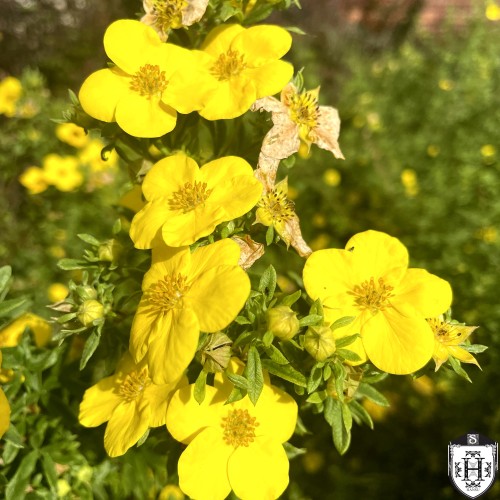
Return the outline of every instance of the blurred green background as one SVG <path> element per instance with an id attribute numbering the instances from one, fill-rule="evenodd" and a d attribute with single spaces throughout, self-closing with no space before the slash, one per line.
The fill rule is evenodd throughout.
<path id="1" fill-rule="evenodd" d="M 338 108 L 342 122 L 340 145 L 347 160 L 341 162 L 314 147 L 310 159 L 298 159 L 289 172 L 289 181 L 306 240 L 315 248 L 342 247 L 352 234 L 372 228 L 397 236 L 409 249 L 412 267 L 422 267 L 450 281 L 454 291 L 453 318 L 479 327 L 472 341 L 490 346 L 478 359 L 484 371 L 466 365 L 472 384 L 443 369 L 435 375 L 412 381 L 409 377 L 393 378 L 379 387 L 393 404 L 388 411 L 376 413 L 376 429 L 354 428 L 351 449 L 343 458 L 334 450 L 328 425 L 312 415 L 303 420 L 312 433 L 292 438 L 293 444 L 310 450 L 291 462 L 293 482 L 285 495 L 289 499 L 453 499 L 462 497 L 450 486 L 447 474 L 447 443 L 473 429 L 497 441 L 500 437 L 500 336 L 500 308 L 498 304 L 500 278 L 500 9 L 492 2 L 472 1 L 472 9 L 451 9 L 439 20 L 423 16 L 431 3 L 417 0 L 327 1 L 302 2 L 304 8 L 275 13 L 270 21 L 302 28 L 307 34 L 295 36 L 291 57 L 297 70 L 304 66 L 305 86 L 311 89 L 321 84 L 320 103 Z M 72 150 L 55 137 L 55 119 L 68 107 L 67 88 L 76 91 L 88 73 L 106 64 L 101 35 L 112 20 L 124 17 L 135 18 L 142 6 L 135 0 L 96 0 L 11 0 L 0 5 L 0 78 L 11 74 L 23 80 L 24 100 L 37 108 L 34 116 L 0 117 L 0 265 L 11 264 L 15 278 L 14 293 L 30 293 L 34 312 L 46 317 L 47 291 L 50 284 L 68 279 L 55 265 L 59 257 L 82 253 L 75 233 L 87 233 L 106 238 L 115 219 L 112 207 L 120 195 L 111 189 L 84 190 L 71 195 L 53 190 L 50 195 L 30 195 L 17 178 L 30 165 L 39 165 L 47 153 L 73 154 Z M 500 498 L 499 481 L 482 498 Z M 287 263 L 300 272 L 302 263 L 292 256 Z"/>

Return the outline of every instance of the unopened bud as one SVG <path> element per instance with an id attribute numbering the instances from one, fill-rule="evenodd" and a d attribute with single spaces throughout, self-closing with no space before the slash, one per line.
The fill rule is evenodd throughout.
<path id="1" fill-rule="evenodd" d="M 79 308 L 77 318 L 84 326 L 88 326 L 94 322 L 95 320 L 100 319 L 104 316 L 104 307 L 101 303 L 96 300 L 87 300 L 83 302 Z"/>
<path id="2" fill-rule="evenodd" d="M 319 361 L 323 361 L 334 353 L 336 349 L 335 338 L 332 330 L 327 326 L 310 326 L 305 334 L 304 343 L 304 347 L 312 357 Z"/>
<path id="3" fill-rule="evenodd" d="M 81 285 L 76 288 L 76 291 L 81 300 L 85 301 L 87 300 L 96 299 L 97 297 L 97 292 L 92 286 L 88 285 Z"/>
<path id="4" fill-rule="evenodd" d="M 359 387 L 363 374 L 362 370 L 360 368 L 347 365 L 343 366 L 346 370 L 346 374 L 345 378 L 343 382 L 343 395 L 344 401 L 348 402 L 352 400 L 355 394 Z M 338 395 L 335 383 L 335 378 L 331 377 L 328 381 L 327 386 L 327 391 L 330 396 L 338 400 Z"/>
<path id="5" fill-rule="evenodd" d="M 281 305 L 276 307 L 272 308 L 267 311 L 267 329 L 277 337 L 283 340 L 289 340 L 298 333 L 300 326 L 296 313 L 288 306 Z"/>
<path id="6" fill-rule="evenodd" d="M 217 332 L 213 334 L 208 334 L 207 339 L 201 347 L 196 358 L 201 362 L 205 371 L 210 373 L 223 372 L 225 371 L 229 363 L 231 356 L 231 349 L 232 341 L 227 335 L 221 332 Z"/>
<path id="7" fill-rule="evenodd" d="M 110 239 L 100 245 L 98 249 L 98 257 L 100 261 L 115 262 L 118 258 L 121 251 L 121 245 L 114 239 Z"/>

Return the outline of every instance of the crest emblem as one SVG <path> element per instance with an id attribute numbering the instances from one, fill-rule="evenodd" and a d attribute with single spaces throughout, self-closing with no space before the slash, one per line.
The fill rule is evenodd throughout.
<path id="1" fill-rule="evenodd" d="M 495 479 L 498 468 L 498 443 L 495 442 L 480 434 L 471 432 L 449 443 L 448 452 L 448 474 L 453 485 L 460 493 L 470 498 L 475 498 L 485 493 L 492 485 Z"/>

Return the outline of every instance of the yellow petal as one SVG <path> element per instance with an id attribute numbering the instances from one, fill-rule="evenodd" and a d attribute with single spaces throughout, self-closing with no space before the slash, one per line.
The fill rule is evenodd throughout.
<path id="1" fill-rule="evenodd" d="M 382 312 L 378 312 L 362 326 L 361 336 L 366 353 L 371 362 L 378 368 L 389 373 L 402 375 L 412 373 L 423 367 L 431 359 L 434 348 L 434 336 L 431 328 L 424 318 L 408 318 L 389 308 Z"/>
<path id="2" fill-rule="evenodd" d="M 118 124 L 125 132 L 136 137 L 151 138 L 159 137 L 173 130 L 176 124 L 177 113 L 174 109 L 158 100 L 158 98 L 149 98 L 136 93 L 130 93 L 121 98 L 117 104 L 115 114 L 116 120 Z"/>
<path id="3" fill-rule="evenodd" d="M 242 500 L 267 499 L 276 499 L 281 495 L 288 485 L 289 461 L 282 445 L 272 438 L 258 438 L 247 447 L 240 447 L 236 449 L 229 459 L 227 468 L 230 484 L 236 495 Z"/>
<path id="4" fill-rule="evenodd" d="M 462 362 L 475 364 L 476 366 L 481 367 L 477 361 L 474 356 L 464 349 L 458 346 L 448 346 L 448 353 L 455 358 Z"/>
<path id="5" fill-rule="evenodd" d="M 191 255 L 191 265 L 190 278 L 195 282 L 200 275 L 211 269 L 222 265 L 227 266 L 237 266 L 241 252 L 239 247 L 235 242 L 230 239 L 224 239 L 209 245 L 198 247 Z"/>
<path id="6" fill-rule="evenodd" d="M 436 366 L 435 367 L 435 371 L 438 371 L 442 364 L 446 362 L 448 360 L 449 356 L 447 348 L 440 342 L 436 340 L 435 342 L 433 354 L 433 358 L 435 362 Z"/>
<path id="7" fill-rule="evenodd" d="M 196 313 L 199 320 L 200 329 L 205 332 L 215 332 L 227 326 L 239 313 L 250 293 L 250 281 L 248 275 L 239 267 L 220 266 L 210 269 L 199 277 L 187 295 L 186 300 Z"/>
<path id="8" fill-rule="evenodd" d="M 112 23 L 107 29 L 104 36 L 104 44 L 105 50 L 109 58 L 119 67 L 131 75 L 138 71 L 141 66 L 147 63 L 152 63 L 149 54 L 163 44 L 158 35 L 152 28 L 138 21 L 132 20 L 119 20 Z"/>
<path id="9" fill-rule="evenodd" d="M 428 318 L 432 318 L 444 313 L 450 308 L 452 300 L 452 292 L 450 284 L 446 281 L 430 273 L 423 269 L 408 269 L 399 286 L 394 291 L 395 297 L 391 300 L 392 306 L 405 316 L 418 316 Z"/>
<path id="10" fill-rule="evenodd" d="M 256 89 L 256 98 L 260 98 L 276 94 L 280 91 L 283 87 L 293 76 L 293 67 L 291 64 L 284 61 L 273 61 L 254 69 L 250 68 L 245 71 L 245 76 L 253 81 Z"/>
<path id="11" fill-rule="evenodd" d="M 166 200 L 159 199 L 155 199 L 155 201 L 147 203 L 133 218 L 130 228 L 130 236 L 136 248 L 141 249 L 148 249 L 154 247 L 154 242 L 162 238 L 161 233 L 161 229 L 167 220 L 170 211 Z"/>
<path id="12" fill-rule="evenodd" d="M 168 407 L 166 419 L 166 424 L 168 430 L 176 440 L 185 443 L 189 443 L 203 430 L 208 427 L 220 428 L 221 424 L 222 418 L 226 413 L 224 403 L 227 398 L 228 394 L 209 385 L 205 387 L 205 400 L 200 404 L 194 399 L 194 384 L 179 389 L 173 396 Z"/>
<path id="13" fill-rule="evenodd" d="M 82 401 L 80 405 L 79 414 L 79 422 L 86 427 L 95 427 L 100 425 L 110 419 L 115 409 L 122 403 L 123 399 L 118 393 L 118 386 L 115 375 L 101 379 L 98 383 L 86 390 Z"/>
<path id="14" fill-rule="evenodd" d="M 130 78 L 117 68 L 112 69 L 105 69 L 92 73 L 84 82 L 79 92 L 79 100 L 85 112 L 97 119 L 106 122 L 111 122 L 115 121 L 115 112 L 118 101 L 130 93 Z"/>
<path id="15" fill-rule="evenodd" d="M 183 492 L 192 498 L 199 500 L 221 500 L 227 497 L 231 489 L 227 475 L 227 462 L 234 448 L 225 444 L 222 438 L 222 429 L 209 427 L 197 435 L 182 454 L 178 463 L 179 485 Z"/>
<path id="16" fill-rule="evenodd" d="M 127 402 L 123 401 L 114 411 L 113 414 L 106 427 L 104 438 L 104 445 L 107 452 L 110 457 L 115 457 L 123 455 L 130 447 L 137 443 L 147 430 L 150 418 L 150 408 L 146 405 L 139 407 L 135 401 Z"/>
<path id="17" fill-rule="evenodd" d="M 0 389 L 0 439 L 10 426 L 10 415 L 11 411 L 10 408 L 9 403 L 2 389 Z M 1 353 L 0 355 L 0 365 L 1 363 Z"/>
<path id="18" fill-rule="evenodd" d="M 244 32 L 246 30 L 241 25 L 235 24 L 221 24 L 209 33 L 201 47 L 203 51 L 217 58 L 222 53 L 226 52 L 230 47 L 230 45 L 234 38 L 240 33 Z"/>
<path id="19" fill-rule="evenodd" d="M 169 247 L 163 243 L 154 247 L 152 251 L 152 265 L 149 271 L 145 274 L 142 285 L 143 292 L 145 291 L 153 284 L 160 280 L 164 279 L 164 276 L 181 274 L 187 277 L 191 264 L 191 254 L 188 247 L 175 248 Z"/>
<path id="20" fill-rule="evenodd" d="M 261 66 L 271 60 L 275 59 L 279 59 L 288 52 L 291 47 L 292 41 L 291 35 L 284 29 L 280 27 L 272 25 L 258 25 L 247 29 L 239 33 L 231 42 L 231 49 L 236 50 L 245 55 L 245 59 L 251 67 Z M 284 84 L 277 92 L 283 88 Z"/>
<path id="21" fill-rule="evenodd" d="M 197 317 L 191 309 L 187 308 L 179 310 L 176 309 L 172 310 L 172 321 L 169 329 L 162 329 L 156 337 L 150 341 L 148 348 L 148 365 L 151 379 L 157 384 L 167 384 L 179 379 L 194 357 L 198 343 L 200 328 Z"/>

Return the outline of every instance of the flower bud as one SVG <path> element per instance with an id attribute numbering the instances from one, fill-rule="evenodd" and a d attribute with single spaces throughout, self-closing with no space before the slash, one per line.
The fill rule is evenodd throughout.
<path id="1" fill-rule="evenodd" d="M 91 286 L 89 285 L 81 285 L 77 286 L 76 291 L 81 300 L 83 301 L 95 299 L 97 298 L 97 294 L 96 290 Z"/>
<path id="2" fill-rule="evenodd" d="M 98 249 L 98 257 L 100 261 L 115 262 L 118 258 L 121 251 L 121 245 L 114 239 L 110 239 L 100 245 Z"/>
<path id="3" fill-rule="evenodd" d="M 276 307 L 272 308 L 267 311 L 267 329 L 277 337 L 283 340 L 290 340 L 299 331 L 300 325 L 296 313 L 288 306 L 281 305 Z"/>
<path id="4" fill-rule="evenodd" d="M 224 372 L 228 366 L 231 356 L 231 349 L 232 341 L 227 335 L 221 332 L 216 332 L 216 333 L 208 335 L 204 343 L 201 347 L 197 355 L 197 358 L 203 366 L 203 369 L 207 372 L 211 373 Z"/>
<path id="5" fill-rule="evenodd" d="M 334 353 L 336 349 L 335 338 L 332 330 L 327 326 L 310 326 L 305 334 L 304 343 L 304 347 L 312 357 L 319 361 L 323 361 Z"/>
<path id="6" fill-rule="evenodd" d="M 96 300 L 87 300 L 80 305 L 78 312 L 77 318 L 84 326 L 88 326 L 92 324 L 95 320 L 103 318 L 104 314 L 104 307 L 101 303 Z"/>
<path id="7" fill-rule="evenodd" d="M 363 376 L 363 372 L 360 368 L 347 365 L 345 365 L 346 374 L 345 378 L 343 382 L 343 393 L 344 401 L 348 402 L 352 400 L 355 394 L 358 389 L 360 383 Z M 335 378 L 331 377 L 328 381 L 327 386 L 327 391 L 330 396 L 338 400 L 338 395 L 335 383 Z"/>

